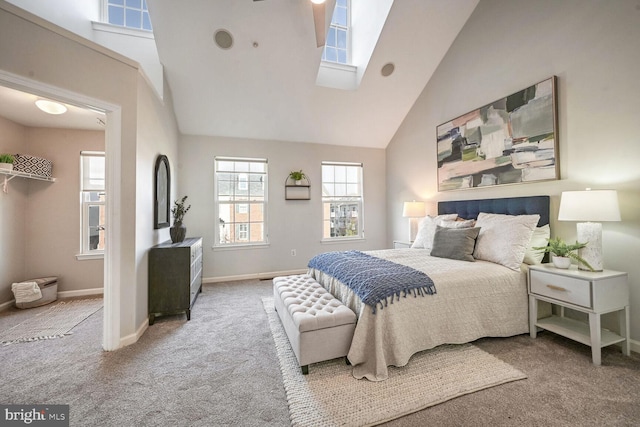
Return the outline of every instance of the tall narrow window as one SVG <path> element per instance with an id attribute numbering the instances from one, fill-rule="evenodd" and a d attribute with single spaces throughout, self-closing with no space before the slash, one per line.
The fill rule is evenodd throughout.
<path id="1" fill-rule="evenodd" d="M 148 10 L 146 0 L 104 0 L 106 11 L 108 17 L 107 22 L 111 24 L 128 28 L 150 31 L 152 31 L 152 27 Z"/>
<path id="2" fill-rule="evenodd" d="M 105 245 L 105 221 L 106 215 L 105 204 L 106 200 L 105 181 L 105 159 L 104 152 L 92 152 L 84 151 L 80 153 L 81 171 L 81 183 L 80 187 L 81 209 L 81 255 L 98 255 L 104 253 Z"/>
<path id="3" fill-rule="evenodd" d="M 333 14 L 332 19 L 327 35 L 324 49 L 322 59 L 324 61 L 334 62 L 342 64 L 346 64 L 350 63 L 350 12 L 350 0 L 337 0 Z"/>
<path id="4" fill-rule="evenodd" d="M 267 159 L 238 158 L 216 157 L 214 178 L 215 198 L 217 217 L 216 237 L 214 246 L 250 245 L 268 243 L 266 223 L 267 201 Z"/>
<path id="5" fill-rule="evenodd" d="M 323 212 L 323 239 L 360 238 L 364 237 L 363 222 L 363 167 L 360 163 L 322 162 L 322 190 Z"/>

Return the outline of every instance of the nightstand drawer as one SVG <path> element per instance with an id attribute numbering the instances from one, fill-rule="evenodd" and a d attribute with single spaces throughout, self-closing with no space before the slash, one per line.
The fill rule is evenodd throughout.
<path id="1" fill-rule="evenodd" d="M 538 271 L 532 271 L 531 278 L 531 292 L 543 296 L 589 308 L 592 308 L 590 282 L 582 279 L 561 276 Z"/>

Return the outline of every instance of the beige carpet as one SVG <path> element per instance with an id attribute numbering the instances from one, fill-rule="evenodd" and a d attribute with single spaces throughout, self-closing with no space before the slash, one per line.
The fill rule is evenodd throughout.
<path id="1" fill-rule="evenodd" d="M 388 380 L 380 382 L 371 382 L 367 380 L 356 380 L 351 374 L 351 367 L 345 364 L 343 358 L 311 365 L 307 376 L 302 374 L 277 314 L 273 308 L 273 298 L 263 298 L 264 309 L 267 313 L 281 368 L 288 402 L 292 426 L 368 426 L 380 424 L 463 395 L 516 380 L 523 379 L 527 376 L 506 363 L 470 344 L 456 345 L 446 345 L 414 355 L 407 366 L 400 368 L 390 367 Z"/>
<path id="2" fill-rule="evenodd" d="M 70 334 L 72 329 L 101 308 L 103 303 L 102 297 L 97 299 L 84 299 L 56 302 L 50 309 L 38 313 L 21 323 L 0 333 L 0 343 L 7 344 L 57 338 Z"/>

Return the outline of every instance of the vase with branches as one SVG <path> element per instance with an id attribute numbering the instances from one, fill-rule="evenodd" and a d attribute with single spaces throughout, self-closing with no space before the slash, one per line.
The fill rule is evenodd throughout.
<path id="1" fill-rule="evenodd" d="M 183 224 L 183 220 L 185 215 L 190 209 L 191 205 L 185 206 L 187 196 L 184 196 L 182 199 L 174 201 L 174 206 L 171 210 L 174 220 L 174 225 L 170 229 L 170 234 L 172 242 L 176 243 L 184 241 L 186 234 L 186 228 Z"/>

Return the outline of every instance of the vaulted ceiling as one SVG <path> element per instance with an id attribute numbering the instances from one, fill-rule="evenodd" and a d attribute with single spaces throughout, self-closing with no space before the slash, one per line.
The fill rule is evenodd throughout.
<path id="1" fill-rule="evenodd" d="M 480 0 L 394 0 L 391 8 L 357 90 L 340 90 L 315 84 L 323 50 L 316 45 L 311 0 L 192 0 L 188 1 L 148 0 L 158 54 L 173 97 L 176 117 L 181 134 L 217 136 L 381 148 L 386 147 Z M 21 120 L 9 105 L 6 92 L 0 91 L 0 100 L 13 115 L 10 119 L 31 126 L 51 126 L 48 122 L 37 123 L 32 115 Z M 214 33 L 221 28 L 233 35 L 233 46 L 222 50 L 214 41 Z M 372 9 L 379 7 L 378 0 L 351 0 Z M 386 78 L 380 70 L 389 62 L 395 66 L 394 72 Z M 96 117 L 94 113 L 85 118 L 93 129 L 96 125 Z M 81 127 L 66 119 L 71 123 L 60 127 Z"/>
<path id="2" fill-rule="evenodd" d="M 475 7 L 479 0 L 396 0 L 392 6 L 362 81 L 357 90 L 340 90 L 315 85 L 323 49 L 316 47 L 311 0 L 243 0 L 223 1 L 195 0 L 187 2 L 151 0 L 149 4 L 159 56 L 173 95 L 175 112 L 182 134 L 222 136 L 384 148 L 389 142 Z M 233 47 L 221 50 L 214 42 L 214 32 L 219 29 L 227 30 L 233 37 Z M 396 69 L 389 77 L 382 77 L 381 68 L 391 61 Z M 351 0 L 355 2 L 366 1 L 375 9 L 375 0 Z"/>

